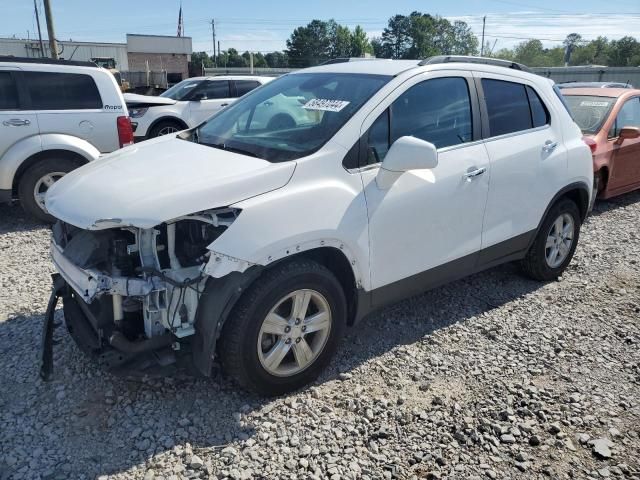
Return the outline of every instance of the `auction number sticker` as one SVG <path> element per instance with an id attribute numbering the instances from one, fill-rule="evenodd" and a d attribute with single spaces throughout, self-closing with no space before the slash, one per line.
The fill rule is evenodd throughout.
<path id="1" fill-rule="evenodd" d="M 308 101 L 307 103 L 303 105 L 303 108 L 309 110 L 313 110 L 335 112 L 339 112 L 347 106 L 351 102 L 341 100 L 321 99 L 317 98 Z"/>
<path id="2" fill-rule="evenodd" d="M 582 101 L 579 106 L 590 107 L 607 107 L 609 106 L 609 102 L 603 101 Z"/>

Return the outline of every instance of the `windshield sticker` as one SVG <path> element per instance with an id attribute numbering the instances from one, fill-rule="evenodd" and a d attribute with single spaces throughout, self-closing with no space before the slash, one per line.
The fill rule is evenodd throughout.
<path id="1" fill-rule="evenodd" d="M 607 107 L 609 106 L 609 102 L 603 101 L 582 101 L 579 106 L 588 107 Z"/>
<path id="2" fill-rule="evenodd" d="M 309 110 L 325 111 L 334 112 L 339 112 L 347 106 L 351 102 L 341 100 L 321 99 L 317 98 L 308 101 L 307 103 L 303 105 L 303 108 Z"/>

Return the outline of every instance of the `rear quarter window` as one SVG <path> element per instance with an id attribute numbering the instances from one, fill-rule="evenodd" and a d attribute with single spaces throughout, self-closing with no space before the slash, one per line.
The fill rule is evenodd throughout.
<path id="1" fill-rule="evenodd" d="M 103 105 L 99 91 L 91 75 L 70 73 L 36 72 L 31 72 L 24 72 L 24 78 L 31 100 L 31 108 L 35 110 L 64 110 L 87 109 L 102 109 Z"/>

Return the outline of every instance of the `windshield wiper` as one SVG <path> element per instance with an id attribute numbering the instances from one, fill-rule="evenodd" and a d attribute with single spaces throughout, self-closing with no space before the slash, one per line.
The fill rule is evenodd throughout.
<path id="1" fill-rule="evenodd" d="M 220 144 L 206 143 L 201 144 L 205 145 L 223 150 L 244 155 L 251 156 L 249 157 L 260 158 L 256 154 L 250 151 L 239 148 L 227 146 L 225 143 Z"/>

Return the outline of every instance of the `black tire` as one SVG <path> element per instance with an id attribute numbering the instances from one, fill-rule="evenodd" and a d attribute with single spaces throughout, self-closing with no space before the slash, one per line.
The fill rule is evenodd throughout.
<path id="1" fill-rule="evenodd" d="M 536 280 L 543 281 L 548 281 L 556 279 L 564 272 L 573 257 L 579 238 L 581 219 L 580 211 L 574 201 L 566 198 L 560 200 L 550 209 L 541 226 L 532 245 L 526 255 L 521 264 L 523 270 L 526 275 Z M 573 233 L 572 242 L 566 257 L 559 265 L 553 268 L 548 264 L 546 257 L 546 243 L 553 224 L 558 218 L 565 214 L 571 216 L 573 223 Z"/>
<path id="2" fill-rule="evenodd" d="M 334 275 L 325 267 L 311 260 L 299 259 L 276 266 L 259 277 L 240 299 L 225 324 L 218 344 L 218 348 L 223 371 L 245 388 L 267 396 L 280 395 L 297 389 L 313 381 L 327 365 L 333 356 L 345 329 L 347 312 L 345 295 L 340 284 Z M 317 357 L 303 370 L 291 376 L 274 376 L 261 364 L 258 354 L 258 337 L 263 321 L 272 308 L 286 295 L 299 289 L 313 289 L 325 298 L 330 308 L 332 320 L 328 337 Z"/>
<path id="3" fill-rule="evenodd" d="M 149 138 L 153 138 L 164 135 L 164 133 L 160 133 L 165 129 L 176 128 L 175 132 L 181 131 L 185 129 L 183 125 L 178 122 L 174 120 L 162 120 L 152 127 L 147 137 Z M 174 133 L 173 131 L 169 133 Z"/>
<path id="4" fill-rule="evenodd" d="M 22 175 L 18 184 L 18 196 L 24 210 L 30 215 L 46 223 L 54 223 L 56 219 L 44 211 L 39 205 L 34 193 L 37 183 L 44 177 L 49 174 L 61 172 L 62 173 L 67 173 L 81 166 L 82 162 L 68 158 L 60 157 L 53 157 L 40 160 L 28 168 Z"/>

